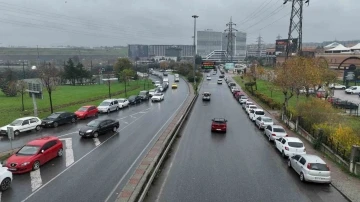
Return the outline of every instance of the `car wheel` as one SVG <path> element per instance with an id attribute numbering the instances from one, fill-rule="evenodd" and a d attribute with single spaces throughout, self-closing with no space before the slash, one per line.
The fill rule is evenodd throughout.
<path id="1" fill-rule="evenodd" d="M 53 123 L 54 128 L 58 127 L 58 123 L 56 122 Z"/>
<path id="2" fill-rule="evenodd" d="M 113 132 L 116 132 L 117 131 L 117 127 L 113 127 Z"/>
<path id="3" fill-rule="evenodd" d="M 36 129 L 38 132 L 41 128 L 41 127 L 40 125 L 36 126 L 35 130 Z"/>
<path id="4" fill-rule="evenodd" d="M 108 109 L 107 111 L 108 115 L 110 113 L 110 109 Z"/>
<path id="5" fill-rule="evenodd" d="M 33 170 L 38 170 L 40 167 L 40 162 L 39 161 L 35 161 L 32 167 Z"/>
<path id="6" fill-rule="evenodd" d="M 76 121 L 75 117 L 74 119 L 73 117 L 71 120 L 71 123 L 75 123 Z"/>
<path id="7" fill-rule="evenodd" d="M 286 158 L 286 156 L 283 150 L 282 153 L 282 157 L 285 158 Z"/>
<path id="8" fill-rule="evenodd" d="M 95 132 L 93 135 L 94 138 L 97 138 L 99 136 L 98 132 Z"/>
<path id="9" fill-rule="evenodd" d="M 4 191 L 8 189 L 9 187 L 10 189 L 11 183 L 11 179 L 8 177 L 6 178 L 1 182 L 0 187 L 0 191 Z"/>
<path id="10" fill-rule="evenodd" d="M 300 181 L 305 182 L 304 174 L 301 172 L 300 175 Z"/>
<path id="11" fill-rule="evenodd" d="M 59 157 L 63 156 L 63 148 L 60 148 L 57 153 L 58 158 Z"/>
<path id="12" fill-rule="evenodd" d="M 14 130 L 14 135 L 17 136 L 20 134 L 20 131 L 16 130 L 15 132 Z"/>
<path id="13" fill-rule="evenodd" d="M 272 137 L 268 136 L 268 141 L 271 142 L 271 138 Z"/>
<path id="14" fill-rule="evenodd" d="M 120 110 L 119 109 L 119 107 L 116 107 L 116 111 Z"/>
<path id="15" fill-rule="evenodd" d="M 342 90 L 345 90 L 347 88 L 343 87 Z"/>
<path id="16" fill-rule="evenodd" d="M 287 163 L 288 167 L 291 168 L 292 167 L 291 164 L 291 160 L 289 159 Z"/>

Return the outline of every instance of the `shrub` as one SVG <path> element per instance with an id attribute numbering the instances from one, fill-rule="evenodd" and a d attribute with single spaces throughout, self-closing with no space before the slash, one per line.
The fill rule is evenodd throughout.
<path id="1" fill-rule="evenodd" d="M 347 126 L 344 126 L 340 124 L 338 126 L 331 135 L 332 139 L 333 139 L 334 143 L 339 143 L 340 146 L 344 148 L 349 154 L 353 145 L 360 145 L 360 137 L 355 133 L 353 129 Z"/>

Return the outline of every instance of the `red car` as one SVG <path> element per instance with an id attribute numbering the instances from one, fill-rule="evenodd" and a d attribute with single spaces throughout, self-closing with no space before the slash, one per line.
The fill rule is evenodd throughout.
<path id="1" fill-rule="evenodd" d="M 76 111 L 75 113 L 78 119 L 85 119 L 89 117 L 96 116 L 97 116 L 99 112 L 98 111 L 97 107 L 93 105 L 88 105 L 90 106 L 83 106 Z"/>
<path id="2" fill-rule="evenodd" d="M 5 164 L 9 171 L 16 173 L 23 173 L 39 169 L 41 165 L 42 165 L 54 158 L 59 157 L 63 155 L 63 145 L 61 141 L 60 141 L 58 137 L 51 136 L 47 136 L 30 141 L 14 154 L 7 159 Z"/>
<path id="3" fill-rule="evenodd" d="M 245 96 L 242 92 L 238 92 L 234 94 L 235 99 L 237 100 L 241 97 L 239 96 Z"/>
<path id="4" fill-rule="evenodd" d="M 213 120 L 212 118 L 211 131 L 214 132 L 225 132 L 226 134 L 227 128 L 227 120 L 223 118 L 214 118 Z"/>
<path id="5" fill-rule="evenodd" d="M 236 94 L 242 92 L 239 90 L 234 90 L 232 93 L 234 97 L 235 95 Z"/>

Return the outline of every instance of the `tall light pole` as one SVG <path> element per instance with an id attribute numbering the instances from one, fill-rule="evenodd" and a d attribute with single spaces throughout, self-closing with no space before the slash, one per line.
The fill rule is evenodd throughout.
<path id="1" fill-rule="evenodd" d="M 195 91 L 197 91 L 196 80 L 196 18 L 200 17 L 196 15 L 191 16 L 194 18 L 194 39 L 193 43 L 194 49 L 194 68 L 193 72 L 194 76 L 193 74 L 194 78 L 194 86 L 196 87 Z"/>

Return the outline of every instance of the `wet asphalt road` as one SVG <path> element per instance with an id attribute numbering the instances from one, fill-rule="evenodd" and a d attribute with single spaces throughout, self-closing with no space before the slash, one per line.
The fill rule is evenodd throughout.
<path id="1" fill-rule="evenodd" d="M 10 202 L 29 201 L 76 202 L 87 201 L 114 201 L 117 195 L 129 178 L 141 159 L 152 145 L 157 136 L 164 130 L 169 123 L 170 118 L 175 115 L 177 111 L 186 99 L 189 92 L 188 87 L 182 79 L 178 84 L 180 86 L 175 90 L 169 88 L 165 94 L 165 101 L 158 103 L 147 102 L 121 110 L 120 112 L 116 112 L 99 116 L 99 118 L 111 118 L 120 120 L 120 127 L 117 133 L 110 133 L 100 136 L 97 140 L 90 138 L 82 139 L 78 134 L 78 129 L 83 126 L 91 120 L 80 121 L 75 124 L 70 124 L 59 127 L 55 129 L 44 129 L 40 132 L 35 134 L 29 134 L 28 138 L 19 139 L 13 144 L 20 144 L 43 134 L 49 134 L 60 136 L 64 141 L 64 146 L 69 148 L 63 157 L 54 159 L 41 167 L 39 171 L 20 175 L 14 175 L 14 180 L 11 188 L 0 195 L 2 201 Z M 173 77 L 169 74 L 170 86 L 173 81 Z M 71 163 L 71 157 L 70 152 L 74 153 L 73 163 Z"/>
<path id="2" fill-rule="evenodd" d="M 288 168 L 286 162 L 265 137 L 248 118 L 244 111 L 231 94 L 225 82 L 221 85 L 216 84 L 217 76 L 212 76 L 212 80 L 203 82 L 200 92 L 208 91 L 212 93 L 210 102 L 203 102 L 200 96 L 196 103 L 187 124 L 183 130 L 177 146 L 170 157 L 155 184 L 151 189 L 146 200 L 150 202 L 156 201 L 165 202 L 198 202 L 207 201 L 211 202 L 228 201 L 245 201 L 258 202 L 262 201 L 285 202 L 306 202 L 311 201 L 338 202 L 347 201 L 333 186 L 309 183 L 301 183 L 297 174 L 293 170 Z M 211 121 L 215 117 L 228 119 L 228 130 L 226 134 L 210 133 Z"/>

